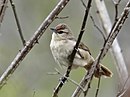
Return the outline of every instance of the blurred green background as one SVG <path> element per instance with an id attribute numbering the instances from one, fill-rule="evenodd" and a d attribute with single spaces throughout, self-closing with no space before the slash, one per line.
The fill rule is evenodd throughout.
<path id="1" fill-rule="evenodd" d="M 36 44 L 34 48 L 33 48 L 10 78 L 7 83 L 0 91 L 0 97 L 51 97 L 53 90 L 58 83 L 60 75 L 48 75 L 48 72 L 55 72 L 54 68 L 58 68 L 59 71 L 64 74 L 65 69 L 60 69 L 58 65 L 55 62 L 52 56 L 49 46 L 51 38 L 51 32 L 48 28 L 39 41 L 39 44 Z M 37 29 L 42 22 L 47 16 L 59 1 L 60 0 L 14 0 L 14 1 L 21 25 L 25 39 L 29 40 L 30 38 Z M 6 11 L 5 17 L 0 29 L 0 76 L 4 72 L 9 65 L 22 47 L 22 44 L 19 36 L 14 18 L 10 4 L 8 2 L 8 7 Z M 67 23 L 71 28 L 76 38 L 78 36 L 83 18 L 84 12 L 84 8 L 79 0 L 71 0 L 65 8 L 60 14 L 59 16 L 70 16 L 66 19 L 58 19 L 53 22 L 49 27 L 53 27 L 62 22 Z M 114 73 L 113 77 L 109 79 L 102 78 L 99 93 L 99 97 L 115 97 L 118 91 L 118 83 L 119 85 L 118 75 L 116 70 L 116 66 L 114 65 L 113 56 L 112 58 L 109 52 L 102 62 L 104 64 Z M 96 57 L 101 48 L 103 43 L 103 39 L 99 31 L 94 27 L 92 22 L 90 18 L 88 19 L 86 30 L 82 39 L 83 42 L 88 45 L 91 50 L 92 56 Z M 127 21 L 121 31 L 118 37 L 125 59 L 126 63 L 129 64 L 130 62 L 129 58 L 130 52 L 130 45 L 128 45 L 128 41 L 130 41 L 129 31 L 130 19 L 129 17 Z M 59 97 L 70 97 L 77 86 L 68 81 L 63 87 L 59 94 Z M 84 69 L 78 68 L 80 69 L 73 70 L 70 77 L 74 80 L 80 82 L 85 73 Z M 111 0 L 106 0 L 106 4 L 109 14 L 113 22 L 114 16 L 114 6 Z M 89 92 L 88 97 L 94 97 L 97 85 L 97 79 L 94 78 L 93 82 L 92 82 L 90 91 Z M 98 18 L 96 12 L 96 8 L 94 2 L 93 2 L 90 13 L 94 18 L 95 21 L 100 27 Z M 119 7 L 119 14 L 121 13 L 127 1 L 128 0 L 123 0 Z"/>

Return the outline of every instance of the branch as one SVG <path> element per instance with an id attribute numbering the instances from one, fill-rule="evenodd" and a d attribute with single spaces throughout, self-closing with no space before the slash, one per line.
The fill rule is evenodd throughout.
<path id="1" fill-rule="evenodd" d="M 90 17 L 92 21 L 94 26 L 101 34 L 105 42 L 106 38 L 106 37 L 104 33 L 96 24 L 93 17 L 90 15 Z"/>
<path id="2" fill-rule="evenodd" d="M 98 78 L 98 83 L 96 91 L 95 97 L 98 97 L 99 90 L 101 81 L 101 77 Z"/>
<path id="3" fill-rule="evenodd" d="M 3 20 L 4 14 L 5 16 L 5 11 L 7 7 L 8 0 L 0 0 L 0 26 Z"/>
<path id="4" fill-rule="evenodd" d="M 113 42 L 119 33 L 120 29 L 121 31 L 122 26 L 128 17 L 129 12 L 130 8 L 130 1 L 129 1 L 124 9 L 124 10 L 121 15 L 119 19 L 118 20 L 109 34 L 106 41 L 105 41 L 102 49 L 98 55 L 98 56 L 93 64 L 91 68 L 88 72 L 84 77 L 80 83 L 80 86 L 82 86 L 84 88 L 86 85 L 87 83 L 87 87 L 86 94 L 87 94 L 89 88 L 92 80 L 93 78 L 94 70 L 95 70 L 97 65 L 104 57 L 110 48 Z M 82 91 L 81 90 L 79 86 L 78 88 L 77 86 L 77 88 L 73 94 L 72 97 L 79 97 L 79 95 L 80 95 Z"/>
<path id="5" fill-rule="evenodd" d="M 120 85 L 123 86 L 125 82 L 128 77 L 128 73 L 127 69 L 123 56 L 121 52 L 121 48 L 120 47 L 117 39 L 116 38 L 112 46 L 112 52 L 110 53 L 114 56 L 115 62 L 118 64 L 116 64 L 118 75 L 119 73 Z M 112 28 L 112 24 L 107 11 L 104 1 L 95 0 L 97 8 L 99 12 L 99 16 L 102 23 L 103 27 L 105 31 L 106 37 L 109 33 L 111 28 Z"/>
<path id="6" fill-rule="evenodd" d="M 115 7 L 115 21 L 119 20 L 118 19 L 118 6 L 121 0 L 115 1 L 116 0 L 112 0 Z"/>
<path id="7" fill-rule="evenodd" d="M 38 41 L 42 35 L 46 30 L 50 24 L 54 21 L 55 17 L 59 14 L 69 1 L 70 0 L 61 0 L 52 11 L 47 17 L 36 31 L 32 37 L 31 37 L 29 41 L 26 42 L 26 46 L 18 53 L 12 62 L 6 70 L 2 75 L 0 78 L 0 87 L 2 88 L 8 79 L 9 79 L 10 75 L 14 73 L 14 72 L 20 64 L 21 61 L 22 63 L 22 61 L 34 46 Z"/>
<path id="8" fill-rule="evenodd" d="M 18 17 L 15 7 L 15 5 L 12 0 L 10 0 L 11 5 L 14 15 L 17 26 L 19 34 L 23 44 L 23 46 L 27 45 L 25 44 L 26 42 L 23 36 L 22 31 Z"/>
<path id="9" fill-rule="evenodd" d="M 71 54 L 68 58 L 70 63 L 68 64 L 70 64 L 67 68 L 66 73 L 63 75 L 66 76 L 62 78 L 62 79 L 56 87 L 53 94 L 53 97 L 57 97 L 58 95 L 58 93 L 62 87 L 65 82 L 66 82 L 67 78 L 65 77 L 69 77 L 70 72 L 72 67 L 72 65 L 76 52 L 78 48 L 78 46 L 81 40 L 82 36 L 84 32 L 85 27 L 88 15 L 91 5 L 92 0 L 89 0 L 88 3 L 87 8 L 86 8 L 84 17 L 81 29 L 79 34 L 78 39 L 75 46 L 74 47 L 74 48 Z"/>

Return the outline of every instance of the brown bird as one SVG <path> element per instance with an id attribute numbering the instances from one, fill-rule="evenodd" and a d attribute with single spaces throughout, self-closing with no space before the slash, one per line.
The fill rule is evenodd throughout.
<path id="1" fill-rule="evenodd" d="M 68 66 L 69 64 L 68 56 L 71 54 L 76 43 L 76 39 L 75 38 L 72 34 L 72 33 L 70 29 L 66 24 L 62 23 L 58 25 L 54 28 L 51 28 L 51 29 L 53 32 L 51 41 L 50 46 L 53 56 L 56 62 L 60 65 Z M 87 70 L 89 70 L 94 61 L 94 59 L 91 54 L 89 48 L 81 42 L 82 43 L 80 43 L 75 56 L 74 59 L 73 63 L 72 68 L 82 67 L 86 69 Z M 94 76 L 98 78 L 99 77 L 103 75 L 103 76 L 110 77 L 112 76 L 112 73 L 107 67 L 103 66 L 100 62 L 101 69 L 99 73 L 99 70 L 95 70 L 94 75 Z"/>

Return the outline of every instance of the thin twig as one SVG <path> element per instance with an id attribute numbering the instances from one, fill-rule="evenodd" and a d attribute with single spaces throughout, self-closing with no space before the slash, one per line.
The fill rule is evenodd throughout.
<path id="1" fill-rule="evenodd" d="M 119 20 L 118 19 L 118 3 L 115 3 L 115 21 Z"/>
<path id="2" fill-rule="evenodd" d="M 20 37 L 22 41 L 23 46 L 27 45 L 26 44 L 26 42 L 23 36 L 22 30 L 20 24 L 16 10 L 15 5 L 12 0 L 10 0 L 10 2 L 14 15 L 17 26 Z"/>
<path id="3" fill-rule="evenodd" d="M 5 17 L 5 13 L 7 6 L 8 0 L 0 0 L 0 26 L 3 20 L 4 15 Z"/>
<path id="4" fill-rule="evenodd" d="M 93 23 L 94 27 L 96 27 L 96 28 L 101 34 L 104 40 L 105 41 L 106 41 L 106 37 L 104 33 L 96 24 L 93 17 L 90 15 L 90 17 Z"/>
<path id="5" fill-rule="evenodd" d="M 119 20 L 118 19 L 118 7 L 121 0 L 118 0 L 117 2 L 114 0 L 112 0 L 115 6 L 115 21 Z"/>
<path id="6" fill-rule="evenodd" d="M 100 76 L 98 79 L 98 85 L 96 91 L 95 97 L 98 97 L 99 90 L 100 86 L 101 78 Z"/>
<path id="7" fill-rule="evenodd" d="M 43 34 L 51 23 L 53 22 L 55 18 L 62 10 L 70 0 L 61 0 L 55 7 L 52 11 L 42 23 L 39 28 L 38 28 L 34 34 L 30 39 L 27 43 L 26 41 L 26 46 L 21 50 L 20 51 L 16 56 L 9 66 L 6 70 L 2 75 L 0 78 L 0 88 L 2 88 L 9 78 L 11 74 L 15 73 L 14 72 L 20 64 L 21 61 L 22 63 L 22 61 L 26 56 L 29 52 L 34 46 L 38 41 Z"/>
<path id="8" fill-rule="evenodd" d="M 85 8 L 86 10 L 87 8 L 87 7 L 83 0 L 81 0 L 82 4 Z"/>
<path id="9" fill-rule="evenodd" d="M 118 0 L 117 2 L 114 0 L 112 0 L 115 6 L 115 17 L 113 25 L 111 23 L 112 27 L 110 33 L 112 31 L 115 25 L 118 20 L 118 6 L 121 0 Z M 109 33 L 109 35 L 110 35 L 110 34 Z"/>

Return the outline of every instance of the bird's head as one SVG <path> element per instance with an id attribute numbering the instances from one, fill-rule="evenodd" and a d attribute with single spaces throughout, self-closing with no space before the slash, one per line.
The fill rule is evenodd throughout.
<path id="1" fill-rule="evenodd" d="M 53 33 L 52 37 L 55 39 L 60 40 L 60 39 L 63 40 L 68 39 L 72 37 L 73 37 L 70 29 L 65 23 L 61 23 L 59 24 L 54 28 L 49 28 L 51 29 Z"/>

